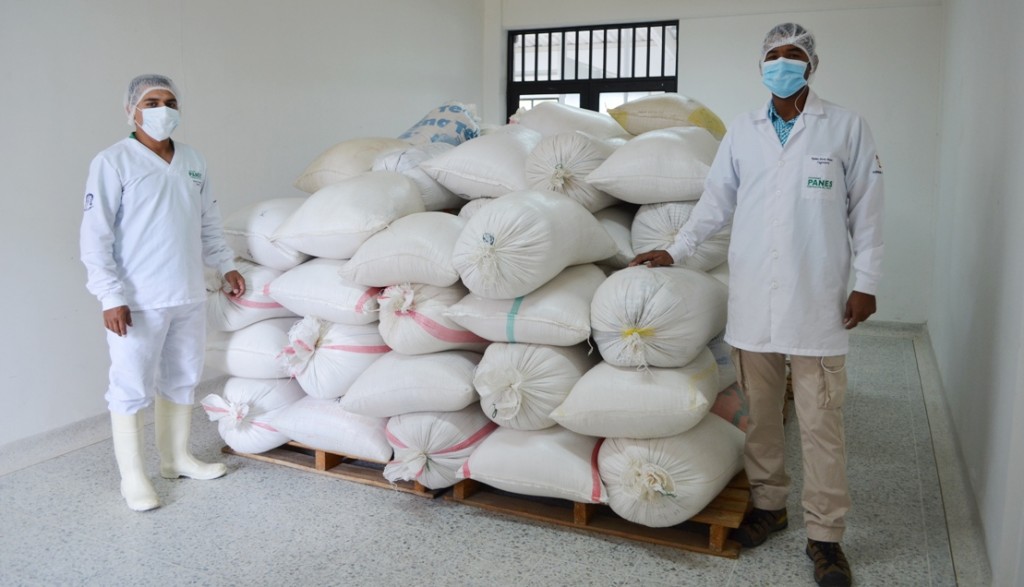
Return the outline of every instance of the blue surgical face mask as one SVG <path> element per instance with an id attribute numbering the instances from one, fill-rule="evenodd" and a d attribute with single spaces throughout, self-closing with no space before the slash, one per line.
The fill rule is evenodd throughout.
<path id="1" fill-rule="evenodd" d="M 808 62 L 784 58 L 780 58 L 762 63 L 762 80 L 765 86 L 776 96 L 783 98 L 790 97 L 806 85 L 804 74 L 808 66 Z"/>

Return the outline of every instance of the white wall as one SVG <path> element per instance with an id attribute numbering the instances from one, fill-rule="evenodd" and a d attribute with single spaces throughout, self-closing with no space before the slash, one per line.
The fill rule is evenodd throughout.
<path id="1" fill-rule="evenodd" d="M 955 429 L 982 520 L 995 585 L 1020 585 L 1024 580 L 1020 561 L 1024 556 L 1024 517 L 1020 497 L 1024 490 L 1024 313 L 1021 308 L 1024 297 L 1024 204 L 1020 189 L 1024 182 L 1024 126 L 1020 121 L 1024 105 L 1024 44 L 1019 33 L 1024 27 L 1024 6 L 1015 0 L 950 0 L 944 38 L 946 61 L 943 88 L 942 132 L 933 280 L 933 298 L 928 317 L 929 330 Z"/>
<path id="2" fill-rule="evenodd" d="M 586 0 L 505 0 L 502 4 L 504 29 L 516 29 L 581 24 L 598 24 L 679 18 L 679 91 L 702 101 L 728 123 L 736 116 L 764 104 L 769 95 L 760 82 L 757 66 L 763 36 L 773 25 L 790 20 L 806 25 L 817 37 L 821 66 L 811 84 L 821 97 L 857 111 L 869 121 L 884 164 L 886 189 L 884 277 L 878 295 L 879 310 L 875 320 L 918 323 L 926 321 L 931 283 L 934 199 L 936 186 L 941 40 L 943 9 L 940 1 L 786 0 L 771 2 L 743 2 L 636 0 L 627 3 Z M 502 112 L 504 88 L 484 88 L 488 112 Z"/>
<path id="3" fill-rule="evenodd" d="M 174 138 L 197 146 L 208 158 L 213 186 L 225 214 L 258 200 L 301 194 L 290 183 L 321 150 L 350 137 L 399 135 L 436 105 L 450 98 L 478 104 L 482 98 L 482 4 L 474 0 L 394 0 L 384 3 L 331 0 L 286 1 L 200 0 L 8 0 L 0 4 L 0 159 L 5 190 L 0 230 L 5 286 L 0 293 L 0 306 L 7 308 L 0 344 L 0 446 L 103 413 L 108 361 L 98 303 L 84 290 L 85 272 L 78 260 L 78 231 L 84 182 L 91 157 L 129 132 L 121 113 L 122 90 L 135 73 L 158 72 L 169 74 L 181 86 L 183 123 Z"/>

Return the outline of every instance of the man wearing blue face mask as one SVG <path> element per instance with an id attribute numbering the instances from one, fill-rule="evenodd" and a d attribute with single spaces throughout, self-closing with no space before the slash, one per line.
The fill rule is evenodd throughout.
<path id="1" fill-rule="evenodd" d="M 98 154 L 91 163 L 86 188 L 80 239 L 81 259 L 87 270 L 87 288 L 101 302 L 111 361 L 106 399 L 111 416 L 114 450 L 121 478 L 121 493 L 131 510 L 144 511 L 158 507 L 159 499 L 145 471 L 142 450 L 142 421 L 140 411 L 155 401 L 156 440 L 163 478 L 214 479 L 226 473 L 224 464 L 200 462 L 188 449 L 195 386 L 199 383 L 205 350 L 205 286 L 203 264 L 219 269 L 237 297 L 245 292 L 245 281 L 234 265 L 234 254 L 224 241 L 217 203 L 210 194 L 204 157 L 188 146 L 169 139 L 179 121 L 177 89 L 169 77 L 145 74 L 132 80 L 124 97 L 125 112 L 135 132 Z"/>
<path id="2" fill-rule="evenodd" d="M 806 554 L 813 560 L 815 581 L 822 586 L 850 586 L 853 577 L 840 544 L 850 503 L 846 473 L 845 442 L 841 409 L 846 391 L 845 355 L 848 351 L 848 332 L 876 311 L 875 295 L 881 275 L 883 188 L 881 165 L 868 124 L 857 114 L 819 98 L 807 85 L 819 62 L 813 35 L 799 24 L 787 23 L 774 27 L 765 38 L 759 63 L 763 82 L 773 95 L 765 105 L 735 120 L 723 140 L 696 208 L 669 248 L 638 255 L 631 265 L 668 266 L 692 254 L 698 245 L 733 221 L 729 254 L 730 288 L 726 341 L 731 344 L 739 382 L 749 398 L 749 421 L 745 446 L 745 468 L 751 483 L 753 507 L 732 537 L 746 547 L 756 546 L 788 525 L 786 506 L 790 482 L 783 463 L 785 451 L 782 415 L 785 398 L 786 356 L 790 358 L 794 397 L 801 434 L 804 476 L 802 499 L 807 537 Z M 854 273 L 853 291 L 847 294 L 851 265 Z"/>

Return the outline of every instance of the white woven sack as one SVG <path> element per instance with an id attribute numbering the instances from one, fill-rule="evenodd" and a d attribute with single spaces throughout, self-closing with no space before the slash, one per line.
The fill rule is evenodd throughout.
<path id="1" fill-rule="evenodd" d="M 540 134 L 525 128 L 506 128 L 500 131 L 493 132 L 464 143 L 447 152 L 424 161 L 420 166 L 432 178 L 460 197 L 470 200 L 482 197 L 496 198 L 511 192 L 525 189 L 527 185 L 525 174 L 525 160 L 541 138 Z"/>
<path id="2" fill-rule="evenodd" d="M 713 355 L 718 366 L 719 377 L 718 393 L 737 382 L 737 377 L 736 370 L 731 358 L 732 347 L 724 339 L 725 331 L 722 331 L 709 342 L 708 346 Z"/>
<path id="3" fill-rule="evenodd" d="M 387 419 L 370 417 L 352 413 L 342 409 L 337 399 L 320 399 L 307 396 L 284 409 L 270 421 L 273 426 L 296 441 L 319 450 L 377 463 L 386 463 L 391 459 L 393 452 L 386 438 L 386 427 Z"/>
<path id="4" fill-rule="evenodd" d="M 597 467 L 597 456 L 601 439 L 576 434 L 563 428 L 557 426 L 537 431 L 524 431 L 499 427 L 478 446 L 456 475 L 460 479 L 473 479 L 501 490 L 524 495 L 564 499 L 584 503 L 607 503 L 607 495 Z"/>
<path id="5" fill-rule="evenodd" d="M 240 257 L 270 268 L 285 271 L 307 260 L 309 256 L 284 245 L 272 241 L 272 236 L 282 223 L 296 211 L 305 201 L 307 197 L 293 197 L 266 200 L 241 208 L 224 219 L 223 232 L 228 246 Z"/>
<path id="6" fill-rule="evenodd" d="M 445 315 L 461 326 L 488 340 L 498 342 L 545 344 L 561 346 L 571 346 L 587 340 L 590 335 L 590 308 L 594 293 L 605 279 L 604 271 L 592 264 L 570 266 L 547 283 L 527 295 L 511 299 L 493 299 L 471 293 L 445 311 Z"/>
<path id="7" fill-rule="evenodd" d="M 394 451 L 394 458 L 384 469 L 383 476 L 393 483 L 401 480 L 418 482 L 429 489 L 440 489 L 452 486 L 457 482 L 456 473 L 475 449 L 498 426 L 486 418 L 474 404 L 462 410 L 453 412 L 422 412 L 399 415 L 389 419 L 386 430 L 388 440 Z"/>
<path id="8" fill-rule="evenodd" d="M 729 270 L 728 261 L 708 271 L 708 274 L 727 287 L 729 284 Z"/>
<path id="9" fill-rule="evenodd" d="M 653 438 L 669 436 L 680 433 L 695 425 L 709 413 L 718 392 L 718 379 L 717 366 L 711 351 L 706 348 L 697 358 L 685 367 L 668 369 L 654 368 L 643 370 L 626 367 L 616 367 L 603 361 L 582 376 L 563 403 L 552 411 L 551 417 L 562 426 L 581 434 L 605 437 Z"/>
<path id="10" fill-rule="evenodd" d="M 564 194 L 579 203 L 592 213 L 617 203 L 617 199 L 590 184 L 586 178 L 593 171 L 615 151 L 616 147 L 613 143 L 602 141 L 581 133 L 568 132 L 545 137 L 530 153 L 525 162 L 525 171 L 528 186 L 532 189 L 553 191 Z"/>
<path id="11" fill-rule="evenodd" d="M 383 356 L 360 375 L 341 399 L 341 406 L 353 412 L 370 416 L 389 417 L 407 413 L 429 411 L 459 411 L 476 402 L 479 398 L 472 384 L 474 371 L 481 358 L 480 354 L 467 351 L 445 351 L 424 355 L 403 355 L 394 351 Z"/>
<path id="12" fill-rule="evenodd" d="M 466 203 L 460 208 L 458 216 L 464 220 L 468 220 L 482 207 L 495 200 L 495 198 L 477 198 Z"/>
<path id="13" fill-rule="evenodd" d="M 488 347 L 476 370 L 474 385 L 480 396 L 480 406 L 487 417 L 501 426 L 522 430 L 538 430 L 548 428 L 556 424 L 549 414 L 563 402 L 579 379 L 598 362 L 596 354 L 590 354 L 585 345 L 562 347 L 543 345 L 496 343 Z"/>
<path id="14" fill-rule="evenodd" d="M 379 137 L 367 137 L 347 140 L 337 144 L 322 152 L 303 172 L 294 182 L 294 187 L 309 194 L 315 193 L 325 187 L 359 175 L 371 170 L 374 160 L 382 152 L 406 148 L 410 143 L 404 140 Z"/>
<path id="15" fill-rule="evenodd" d="M 209 419 L 216 422 L 221 437 L 230 448 L 238 452 L 253 454 L 265 452 L 288 442 L 290 438 L 269 423 L 278 412 L 306 396 L 296 381 L 288 379 L 263 379 L 229 378 L 225 383 L 223 395 L 209 394 L 200 401 Z"/>
<path id="16" fill-rule="evenodd" d="M 456 145 L 474 138 L 478 135 L 480 128 L 475 105 L 454 101 L 447 101 L 429 112 L 419 121 L 405 132 L 399 138 L 416 145 L 424 145 L 434 143 L 444 143 Z"/>
<path id="17" fill-rule="evenodd" d="M 206 304 L 208 326 L 213 330 L 234 331 L 266 319 L 296 316 L 293 312 L 270 297 L 268 287 L 270 283 L 281 275 L 281 271 L 261 266 L 243 259 L 236 259 L 236 268 L 245 279 L 246 291 L 242 296 L 234 296 L 230 295 L 231 287 L 222 276 L 218 276 L 215 288 L 209 289 Z"/>
<path id="18" fill-rule="evenodd" d="M 630 133 L 636 135 L 664 128 L 687 126 L 701 127 L 709 131 L 717 140 L 721 140 L 727 129 L 720 118 L 698 100 L 675 93 L 665 93 L 638 98 L 610 110 L 608 114 Z"/>
<path id="19" fill-rule="evenodd" d="M 348 260 L 365 240 L 398 218 L 424 210 L 423 201 L 413 181 L 398 172 L 371 171 L 328 186 L 312 194 L 296 212 L 283 223 L 274 234 L 273 240 L 312 256 Z"/>
<path id="20" fill-rule="evenodd" d="M 397 219 L 391 225 L 367 239 L 359 248 L 348 263 L 341 270 L 341 275 L 352 282 L 367 286 L 385 287 L 403 283 L 418 283 L 443 287 L 454 285 L 460 278 L 452 263 L 452 253 L 455 243 L 465 224 L 464 220 L 455 215 L 442 212 L 420 212 Z"/>
<path id="21" fill-rule="evenodd" d="M 468 293 L 460 283 L 445 287 L 406 283 L 386 288 L 379 296 L 380 313 L 379 330 L 385 342 L 396 351 L 410 356 L 450 350 L 469 350 L 483 352 L 489 342 L 464 328 L 446 316 L 448 308 L 463 298 Z"/>
<path id="22" fill-rule="evenodd" d="M 519 109 L 510 119 L 510 124 L 517 125 L 533 130 L 547 136 L 568 132 L 580 131 L 601 139 L 628 136 L 624 128 L 609 115 L 557 102 L 541 102 L 529 110 Z"/>
<path id="23" fill-rule="evenodd" d="M 288 344 L 288 331 L 297 322 L 297 318 L 276 318 L 258 322 L 234 332 L 208 332 L 206 346 L 206 366 L 229 376 L 259 379 L 273 379 L 290 377 L 287 371 L 280 363 L 277 357 Z"/>
<path id="24" fill-rule="evenodd" d="M 342 396 L 356 379 L 373 363 L 391 350 L 383 341 L 375 324 L 359 325 L 336 324 L 311 317 L 307 317 L 294 325 L 289 332 L 289 345 L 284 348 L 281 354 L 281 360 L 292 377 L 296 378 L 303 389 L 310 396 L 323 399 L 329 399 Z"/>
<path id="25" fill-rule="evenodd" d="M 626 520 L 651 527 L 668 527 L 684 522 L 699 513 L 725 488 L 736 474 L 743 469 L 743 453 L 744 433 L 717 416 L 710 415 L 697 426 L 679 435 L 655 440 L 607 439 L 600 448 L 598 459 L 600 473 L 608 492 L 608 503 L 612 510 Z"/>
<path id="26" fill-rule="evenodd" d="M 599 262 L 601 266 L 613 269 L 621 269 L 628 266 L 635 256 L 632 244 L 631 229 L 636 208 L 633 206 L 624 204 L 607 208 L 595 213 L 595 217 L 606 230 L 616 244 L 618 251 L 612 256 Z"/>
<path id="27" fill-rule="evenodd" d="M 614 365 L 632 367 L 679 367 L 687 364 L 706 348 L 709 341 L 725 327 L 728 290 L 719 282 L 703 272 L 673 266 L 654 268 L 639 266 L 621 270 L 608 277 L 595 293 L 591 308 L 592 335 L 604 360 Z"/>
<path id="28" fill-rule="evenodd" d="M 390 171 L 402 173 L 411 179 L 419 189 L 426 210 L 431 211 L 458 208 L 465 204 L 466 200 L 454 194 L 427 174 L 420 166 L 422 162 L 451 150 L 455 145 L 445 142 L 428 142 L 423 144 L 402 149 L 380 153 L 373 163 L 372 170 L 377 171 Z"/>
<path id="29" fill-rule="evenodd" d="M 590 183 L 621 200 L 637 204 L 697 200 L 703 191 L 703 186 L 720 143 L 701 127 L 676 127 L 648 132 L 631 140 L 617 150 L 586 178 Z"/>
<path id="30" fill-rule="evenodd" d="M 696 202 L 666 202 L 662 203 L 644 205 L 639 208 L 632 223 L 632 247 L 638 254 L 655 250 L 664 250 L 675 242 L 677 234 L 686 223 L 696 205 Z M 692 255 L 675 264 L 680 266 L 705 271 L 715 268 L 727 260 L 731 234 L 731 228 L 727 227 L 700 244 Z"/>
<path id="31" fill-rule="evenodd" d="M 357 325 L 375 323 L 378 319 L 378 297 L 381 288 L 360 286 L 342 277 L 340 272 L 348 261 L 329 259 L 312 259 L 286 272 L 270 283 L 269 290 L 270 297 L 299 316 L 311 316 L 336 323 Z"/>
<path id="32" fill-rule="evenodd" d="M 457 240 L 453 253 L 453 262 L 467 288 L 474 293 L 488 298 L 509 299 L 525 295 L 535 290 L 572 265 L 597 262 L 616 254 L 617 248 L 615 242 L 594 216 L 579 204 L 558 193 L 527 190 L 506 195 L 477 212 L 468 222 Z"/>

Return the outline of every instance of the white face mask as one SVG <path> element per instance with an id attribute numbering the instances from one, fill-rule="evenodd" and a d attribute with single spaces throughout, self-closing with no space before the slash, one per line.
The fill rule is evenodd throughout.
<path id="1" fill-rule="evenodd" d="M 180 120 L 179 112 L 175 109 L 164 106 L 152 108 L 139 109 L 142 114 L 143 121 L 140 128 L 149 136 L 155 140 L 162 141 L 170 137 Z"/>

